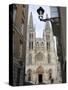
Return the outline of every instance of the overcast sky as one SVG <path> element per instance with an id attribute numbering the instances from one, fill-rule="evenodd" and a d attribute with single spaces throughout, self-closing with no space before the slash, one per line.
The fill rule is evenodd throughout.
<path id="1" fill-rule="evenodd" d="M 29 9 L 28 20 L 31 12 L 32 12 L 33 18 L 33 22 L 35 27 L 36 33 L 36 37 L 42 37 L 43 33 L 43 30 L 45 26 L 45 23 L 39 20 L 37 12 L 37 9 L 40 7 L 40 5 L 29 5 Z M 50 7 L 46 6 L 42 6 L 42 4 L 41 7 L 43 7 L 43 8 L 45 11 L 44 18 L 46 18 L 46 15 L 47 13 L 49 18 L 50 16 Z"/>

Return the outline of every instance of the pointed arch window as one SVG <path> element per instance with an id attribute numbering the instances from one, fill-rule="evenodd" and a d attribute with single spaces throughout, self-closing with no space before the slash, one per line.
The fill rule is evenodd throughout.
<path id="1" fill-rule="evenodd" d="M 32 40 L 33 38 L 33 33 L 30 33 L 29 35 L 29 39 Z"/>
<path id="2" fill-rule="evenodd" d="M 50 63 L 50 54 L 48 54 L 48 63 Z"/>
<path id="3" fill-rule="evenodd" d="M 47 41 L 50 40 L 50 34 L 49 31 L 47 35 L 46 33 L 46 39 Z"/>
<path id="4" fill-rule="evenodd" d="M 51 49 L 50 48 L 50 42 L 47 42 L 47 50 Z"/>
<path id="5" fill-rule="evenodd" d="M 29 54 L 28 65 L 31 65 L 32 63 L 32 54 Z"/>
<path id="6" fill-rule="evenodd" d="M 29 39 L 31 39 L 31 32 L 29 35 Z"/>
<path id="7" fill-rule="evenodd" d="M 33 49 L 33 41 L 29 41 L 29 50 Z"/>

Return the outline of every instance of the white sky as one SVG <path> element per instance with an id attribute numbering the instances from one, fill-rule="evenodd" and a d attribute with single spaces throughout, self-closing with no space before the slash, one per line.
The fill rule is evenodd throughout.
<path id="1" fill-rule="evenodd" d="M 28 18 L 29 20 L 30 12 L 32 12 L 33 18 L 33 23 L 35 27 L 36 33 L 36 37 L 41 37 L 42 39 L 43 32 L 44 26 L 45 28 L 45 23 L 39 20 L 37 12 L 37 10 L 40 6 L 41 5 L 29 5 L 29 11 Z M 40 7 L 44 7 L 42 8 L 46 11 L 44 13 L 44 18 L 46 18 L 46 15 L 47 13 L 49 18 L 50 16 L 50 7 L 46 6 L 42 6 Z"/>

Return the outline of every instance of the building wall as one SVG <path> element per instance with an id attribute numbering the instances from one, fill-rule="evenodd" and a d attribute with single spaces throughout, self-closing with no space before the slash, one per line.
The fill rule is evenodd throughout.
<path id="1" fill-rule="evenodd" d="M 61 19 L 60 17 L 61 23 L 61 39 L 63 52 L 63 57 L 65 61 L 66 59 L 66 7 L 61 7 L 60 10 L 60 15 Z"/>
<path id="2" fill-rule="evenodd" d="M 62 70 L 62 75 L 63 83 L 67 82 L 66 81 L 66 7 L 62 7 L 60 8 L 59 9 L 60 17 L 61 29 L 60 28 L 61 32 L 60 30 L 61 34 L 61 42 L 62 48 L 63 60 L 62 65 L 63 63 Z"/>
<path id="3" fill-rule="evenodd" d="M 52 23 L 52 26 L 53 26 L 53 31 L 55 36 L 57 37 L 57 52 L 59 57 L 59 61 L 61 62 L 61 71 L 62 71 L 62 82 L 66 82 L 66 7 L 51 7 L 51 17 L 53 17 L 53 16 L 56 17 L 58 12 L 58 17 L 60 18 L 58 19 L 58 23 L 56 23 L 56 21 L 54 21 L 54 23 Z M 55 15 L 54 13 L 56 13 Z M 56 24 L 55 24 L 56 23 Z"/>
<path id="4" fill-rule="evenodd" d="M 25 66 L 24 68 L 25 64 L 25 60 L 26 52 L 25 53 L 26 49 L 26 39 L 27 25 L 28 11 L 28 6 L 26 5 L 19 4 L 15 4 L 16 8 L 15 22 L 14 20 L 13 25 L 13 85 L 23 85 L 25 81 L 25 75 L 24 77 L 25 73 Z M 23 23 L 23 27 L 22 26 Z M 22 31 L 23 28 L 23 32 Z"/>

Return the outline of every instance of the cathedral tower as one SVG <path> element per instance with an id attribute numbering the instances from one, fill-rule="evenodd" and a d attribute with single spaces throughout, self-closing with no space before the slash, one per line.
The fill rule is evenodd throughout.
<path id="1" fill-rule="evenodd" d="M 45 28 L 43 34 L 43 39 L 45 40 L 47 49 L 48 57 L 48 63 L 56 63 L 57 61 L 55 49 L 55 45 L 53 31 L 52 30 L 52 26 L 50 21 L 46 21 Z M 46 18 L 48 18 L 48 15 L 46 13 Z"/>
<path id="2" fill-rule="evenodd" d="M 36 39 L 35 29 L 33 24 L 33 20 L 32 11 L 30 14 L 29 22 L 28 22 L 27 35 L 27 45 L 26 58 L 26 64 L 29 65 L 33 63 L 33 56 L 35 45 L 35 37 Z"/>

